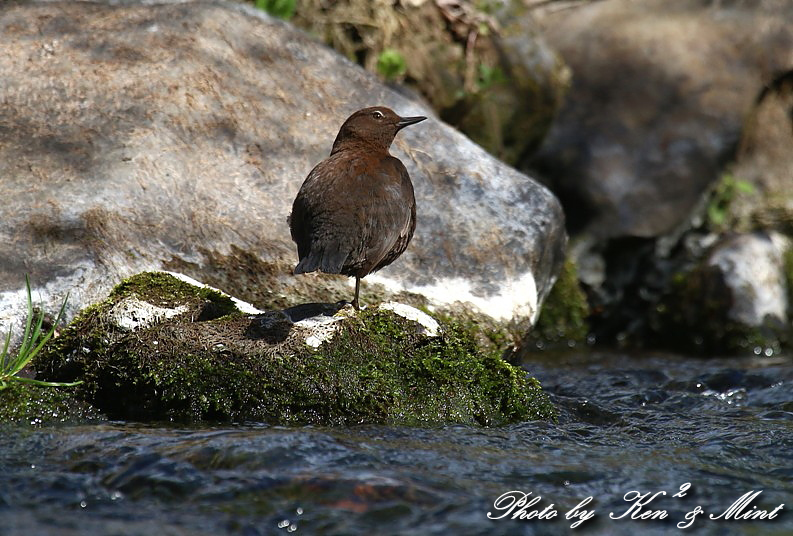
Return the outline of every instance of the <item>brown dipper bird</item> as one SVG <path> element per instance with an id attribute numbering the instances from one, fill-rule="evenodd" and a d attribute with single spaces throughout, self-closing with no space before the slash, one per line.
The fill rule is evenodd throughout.
<path id="1" fill-rule="evenodd" d="M 329 157 L 315 166 L 303 183 L 294 202 L 289 221 L 292 239 L 297 244 L 299 262 L 294 270 L 295 274 L 317 271 L 354 276 L 356 280 L 353 308 L 359 309 L 360 279 L 391 263 L 403 253 L 413 235 L 416 222 L 416 210 L 413 186 L 405 166 L 388 152 L 396 133 L 404 127 L 423 121 L 427 117 L 401 117 L 387 107 L 370 107 L 355 112 L 343 124 L 335 140 Z"/>

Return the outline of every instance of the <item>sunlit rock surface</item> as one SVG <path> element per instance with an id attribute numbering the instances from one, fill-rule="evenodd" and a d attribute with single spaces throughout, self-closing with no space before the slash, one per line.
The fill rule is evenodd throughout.
<path id="1" fill-rule="evenodd" d="M 363 281 L 362 302 L 386 300 L 398 293 L 413 293 L 429 307 L 455 307 L 458 302 L 499 320 L 511 320 L 528 329 L 562 262 L 565 239 L 562 209 L 554 196 L 530 178 L 498 162 L 462 135 L 432 117 L 432 111 L 392 91 L 358 67 L 287 24 L 245 5 L 210 2 L 135 3 L 27 2 L 0 6 L 0 30 L 4 43 L 0 66 L 5 78 L 0 88 L 0 279 L 0 325 L 19 324 L 25 311 L 20 289 L 28 272 L 45 310 L 54 310 L 69 290 L 68 316 L 103 297 L 121 278 L 146 270 L 165 269 L 184 273 L 240 297 L 262 309 L 352 298 L 352 286 L 346 278 L 290 274 L 297 258 L 286 221 L 295 194 L 310 169 L 328 153 L 341 123 L 354 109 L 382 103 L 405 115 L 430 115 L 420 127 L 400 133 L 391 151 L 406 164 L 415 185 L 418 208 L 417 232 L 406 253 L 390 267 Z"/>
<path id="2" fill-rule="evenodd" d="M 777 234 L 754 233 L 732 236 L 717 246 L 707 259 L 707 264 L 718 269 L 729 292 L 731 305 L 728 311 L 729 319 L 748 326 L 761 326 L 764 321 L 772 320 L 781 324 L 787 322 L 788 297 L 785 272 L 784 253 L 790 246 L 789 240 Z"/>

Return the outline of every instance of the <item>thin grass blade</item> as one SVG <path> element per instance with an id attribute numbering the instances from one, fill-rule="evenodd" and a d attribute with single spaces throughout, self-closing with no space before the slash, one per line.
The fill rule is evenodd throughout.
<path id="1" fill-rule="evenodd" d="M 56 330 L 59 322 L 63 315 L 68 299 L 69 295 L 68 292 L 53 324 L 51 328 L 38 345 L 30 352 L 26 359 L 26 364 L 31 361 L 48 341 L 52 336 Z"/>
<path id="2" fill-rule="evenodd" d="M 39 317 L 30 336 L 29 341 L 24 350 L 21 349 L 14 360 L 13 366 L 10 372 L 13 376 L 20 371 L 27 365 L 46 342 L 55 330 L 55 324 L 48 335 L 33 349 L 33 345 L 37 343 L 41 337 L 41 329 L 44 318 L 44 314 L 39 314 Z"/>
<path id="3" fill-rule="evenodd" d="M 41 386 L 54 387 L 70 387 L 78 385 L 83 383 L 83 381 L 71 382 L 50 382 L 38 380 L 22 377 L 15 377 L 14 380 L 19 382 L 24 383 Z"/>
<path id="4" fill-rule="evenodd" d="M 49 382 L 16 376 L 38 353 L 54 334 L 65 310 L 69 295 L 64 300 L 51 328 L 42 338 L 42 328 L 45 316 L 41 313 L 34 326 L 33 323 L 33 305 L 29 278 L 26 274 L 27 307 L 28 311 L 22 343 L 18 352 L 13 358 L 8 359 L 8 348 L 10 344 L 11 331 L 8 332 L 0 358 L 0 390 L 7 388 L 12 380 L 40 386 L 61 387 L 68 387 L 79 385 L 82 381 L 72 382 Z"/>

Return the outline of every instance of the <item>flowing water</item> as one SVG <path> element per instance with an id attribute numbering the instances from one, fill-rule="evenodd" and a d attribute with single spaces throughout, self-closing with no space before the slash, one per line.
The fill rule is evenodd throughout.
<path id="1" fill-rule="evenodd" d="M 793 361 L 786 358 L 700 360 L 658 355 L 630 356 L 617 354 L 575 353 L 534 356 L 524 366 L 540 379 L 560 409 L 559 423 L 531 422 L 491 429 L 460 426 L 427 429 L 375 426 L 339 428 L 287 428 L 258 425 L 189 428 L 112 422 L 35 427 L 3 426 L 0 449 L 0 535 L 211 535 L 308 534 L 391 535 L 634 534 L 793 535 Z M 703 510 L 686 530 L 676 526 L 699 507 Z M 748 514 L 767 519 L 731 519 Z M 631 519 L 643 514 L 657 519 Z M 578 517 L 564 518 L 573 509 Z"/>

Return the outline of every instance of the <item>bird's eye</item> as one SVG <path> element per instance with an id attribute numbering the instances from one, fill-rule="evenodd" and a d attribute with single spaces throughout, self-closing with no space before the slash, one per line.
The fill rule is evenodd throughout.
<path id="1" fill-rule="evenodd" d="M 372 114 L 372 116 L 376 119 L 382 119 L 384 116 L 382 112 L 378 111 L 374 111 Z"/>

